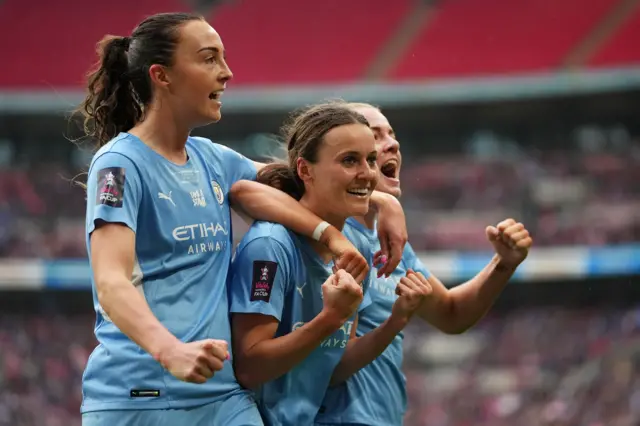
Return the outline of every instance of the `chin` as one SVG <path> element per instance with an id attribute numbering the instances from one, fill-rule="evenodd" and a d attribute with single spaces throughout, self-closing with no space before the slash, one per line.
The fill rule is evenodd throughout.
<path id="1" fill-rule="evenodd" d="M 368 199 L 364 201 L 356 203 L 348 203 L 347 208 L 348 208 L 347 217 L 360 216 L 364 216 L 368 213 L 370 205 L 370 200 Z"/>
<path id="2" fill-rule="evenodd" d="M 210 124 L 212 123 L 216 123 L 222 119 L 220 110 L 215 112 L 209 115 Z"/>

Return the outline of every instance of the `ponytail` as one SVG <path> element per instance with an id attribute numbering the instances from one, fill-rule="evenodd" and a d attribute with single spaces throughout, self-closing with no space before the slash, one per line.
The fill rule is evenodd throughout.
<path id="1" fill-rule="evenodd" d="M 290 195 L 298 201 L 301 199 L 305 192 L 305 188 L 304 184 L 298 175 L 296 170 L 283 163 L 272 163 L 265 166 L 258 172 L 257 179 L 258 182 L 278 189 Z"/>
<path id="2" fill-rule="evenodd" d="M 98 43 L 99 66 L 88 75 L 87 96 L 78 109 L 84 117 L 84 130 L 86 135 L 96 139 L 99 147 L 104 145 L 121 132 L 129 130 L 142 118 L 143 112 L 142 106 L 135 94 L 130 76 L 127 53 L 131 39 L 127 37 L 107 36 Z"/>

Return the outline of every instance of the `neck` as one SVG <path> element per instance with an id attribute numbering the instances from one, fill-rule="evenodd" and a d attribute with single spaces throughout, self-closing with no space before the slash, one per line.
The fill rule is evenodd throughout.
<path id="1" fill-rule="evenodd" d="M 333 212 L 328 211 L 326 203 L 322 203 L 318 201 L 313 199 L 305 193 L 301 199 L 300 204 L 305 207 L 312 212 L 338 229 L 341 230 L 343 229 L 346 217 L 332 213 Z"/>
<path id="2" fill-rule="evenodd" d="M 146 115 L 144 120 L 134 126 L 129 132 L 140 139 L 152 149 L 170 161 L 179 164 L 184 164 L 187 160 L 187 156 L 185 146 L 190 130 L 187 126 L 180 126 L 178 118 L 169 108 L 162 108 L 158 102 L 152 102 L 146 110 Z"/>
<path id="3" fill-rule="evenodd" d="M 368 229 L 374 229 L 377 216 L 377 212 L 372 208 L 370 208 L 368 212 L 365 216 L 361 216 L 355 217 L 356 220 L 363 225 Z"/>
<path id="4" fill-rule="evenodd" d="M 300 204 L 342 232 L 346 218 L 327 211 L 326 206 L 314 199 L 307 194 L 304 194 L 300 201 Z M 310 244 L 316 253 L 318 253 L 325 262 L 329 262 L 332 258 L 332 254 L 325 245 L 313 240 L 309 239 Z"/>

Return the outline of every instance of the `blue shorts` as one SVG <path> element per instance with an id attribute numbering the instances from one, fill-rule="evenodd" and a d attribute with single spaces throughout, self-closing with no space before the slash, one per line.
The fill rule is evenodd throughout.
<path id="1" fill-rule="evenodd" d="M 196 407 L 177 409 L 133 410 L 120 410 L 87 412 L 82 414 L 82 426 L 178 426 L 182 425 L 195 426 L 263 426 L 263 422 L 254 400 L 245 393 L 228 397 L 224 400 Z"/>

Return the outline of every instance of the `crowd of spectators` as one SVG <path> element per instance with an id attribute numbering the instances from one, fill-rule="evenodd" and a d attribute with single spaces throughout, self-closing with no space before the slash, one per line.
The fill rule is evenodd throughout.
<path id="1" fill-rule="evenodd" d="M 428 328 L 420 322 L 412 323 L 406 332 L 405 359 L 409 399 L 409 409 L 405 424 L 412 426 L 635 426 L 640 419 L 640 309 L 599 309 L 567 310 L 550 308 L 530 308 L 489 316 L 474 328 L 463 335 L 448 336 Z M 81 375 L 89 354 L 96 344 L 92 331 L 94 316 L 90 314 L 12 314 L 0 316 L 0 426 L 80 426 Z"/>

